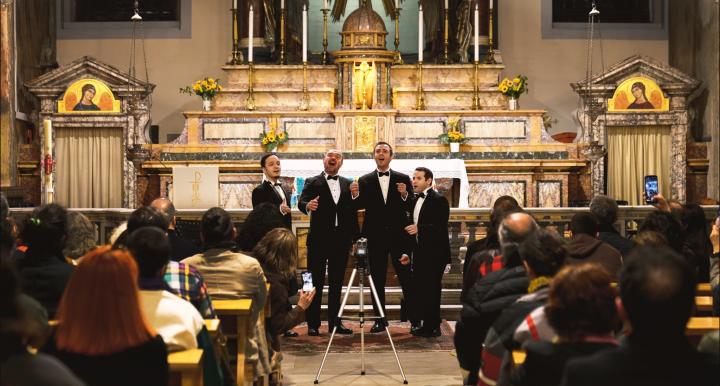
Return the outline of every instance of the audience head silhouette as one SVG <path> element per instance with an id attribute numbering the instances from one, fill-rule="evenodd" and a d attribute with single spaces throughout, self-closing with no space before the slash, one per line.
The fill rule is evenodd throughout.
<path id="1" fill-rule="evenodd" d="M 639 232 L 650 231 L 654 231 L 663 235 L 668 242 L 668 245 L 675 251 L 679 253 L 683 253 L 683 244 L 684 232 L 680 223 L 672 214 L 664 211 L 657 210 L 648 214 L 639 228 Z"/>
<path id="2" fill-rule="evenodd" d="M 0 193 L 0 219 L 4 219 L 8 217 L 9 215 L 9 203 L 6 197 L 3 193 Z"/>
<path id="3" fill-rule="evenodd" d="M 270 231 L 276 228 L 285 227 L 285 223 L 282 215 L 276 206 L 270 203 L 266 202 L 255 206 L 249 214 L 242 226 L 237 238 L 238 248 L 242 251 L 249 252 L 253 250 L 258 242 Z"/>
<path id="4" fill-rule="evenodd" d="M 150 207 L 154 208 L 164 215 L 165 215 L 165 219 L 169 225 L 170 228 L 174 228 L 175 224 L 176 216 L 176 209 L 172 201 L 166 198 L 157 198 L 151 202 Z"/>
<path id="5" fill-rule="evenodd" d="M 294 277 L 297 263 L 297 244 L 296 239 L 290 230 L 281 227 L 270 230 L 253 249 L 252 254 L 259 261 L 266 272 L 272 272 L 277 273 L 287 278 Z"/>
<path id="6" fill-rule="evenodd" d="M 221 208 L 217 207 L 214 207 L 207 210 L 203 215 L 201 221 L 201 235 L 202 241 L 206 248 L 210 248 L 218 246 L 222 244 L 231 244 L 235 236 L 236 231 L 231 217 L 228 212 Z"/>
<path id="7" fill-rule="evenodd" d="M 127 244 L 127 248 L 131 253 L 137 263 L 140 277 L 147 278 L 162 277 L 164 273 L 165 268 L 169 261 L 171 249 L 167 234 L 157 227 L 149 226 L 145 226 L 136 230 L 128 237 Z"/>
<path id="8" fill-rule="evenodd" d="M 569 228 L 574 236 L 581 234 L 589 235 L 593 237 L 596 237 L 598 230 L 598 224 L 595 217 L 589 213 L 585 213 L 581 212 L 574 215 L 571 220 Z"/>
<path id="9" fill-rule="evenodd" d="M 97 238 L 96 230 L 95 226 L 86 216 L 79 212 L 68 212 L 68 227 L 66 244 L 63 253 L 64 256 L 72 259 L 76 259 L 80 257 L 97 246 L 96 242 Z"/>
<path id="10" fill-rule="evenodd" d="M 26 254 L 27 258 L 54 256 L 64 260 L 63 249 L 66 243 L 67 229 L 67 221 L 68 215 L 66 209 L 59 205 L 55 204 L 49 204 L 35 209 L 30 216 L 26 218 L 21 235 L 22 240 L 28 247 Z"/>
<path id="11" fill-rule="evenodd" d="M 595 195 L 592 200 L 589 207 L 590 211 L 595 217 L 600 226 L 612 226 L 617 221 L 619 208 L 616 202 L 613 198 L 603 195 Z"/>
<path id="12" fill-rule="evenodd" d="M 534 233 L 538 228 L 537 224 L 532 216 L 524 212 L 514 212 L 505 216 L 499 227 L 498 234 L 503 257 L 505 261 L 505 266 L 509 268 L 520 265 L 521 262 L 517 252 L 520 244 Z"/>
<path id="13" fill-rule="evenodd" d="M 562 267 L 568 254 L 564 240 L 557 233 L 541 229 L 537 229 L 525 239 L 519 248 L 519 253 L 524 262 L 530 278 L 544 276 L 551 277 L 555 275 Z"/>
<path id="14" fill-rule="evenodd" d="M 0 262 L 0 361 L 3 362 L 9 357 L 16 354 L 27 353 L 27 346 L 32 345 L 35 347 L 39 347 L 44 339 L 44 332 L 41 325 L 35 320 L 27 315 L 25 308 L 21 305 L 21 300 L 20 281 L 17 273 L 9 262 Z"/>

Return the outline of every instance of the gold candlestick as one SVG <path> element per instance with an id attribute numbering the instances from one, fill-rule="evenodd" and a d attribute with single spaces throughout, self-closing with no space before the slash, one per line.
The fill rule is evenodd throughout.
<path id="1" fill-rule="evenodd" d="M 303 61 L 303 93 L 300 104 L 299 103 L 298 110 L 303 111 L 307 111 L 309 108 L 309 98 L 307 84 L 307 61 Z"/>
<path id="2" fill-rule="evenodd" d="M 449 27 L 448 14 L 448 10 L 449 9 L 445 8 L 444 17 L 444 46 L 443 63 L 448 65 L 449 61 L 448 53 L 449 41 Z"/>
<path id="3" fill-rule="evenodd" d="M 226 64 L 233 65 L 237 65 L 242 63 L 243 59 L 242 53 L 239 47 L 239 42 L 237 20 L 237 8 L 231 8 L 232 18 L 232 52 L 231 50 L 232 59 Z"/>
<path id="4" fill-rule="evenodd" d="M 415 105 L 416 110 L 426 110 L 425 101 L 423 87 L 423 62 L 419 60 L 418 64 L 419 80 L 417 92 L 416 107 Z"/>
<path id="5" fill-rule="evenodd" d="M 395 37 L 394 42 L 396 54 L 394 62 L 394 64 L 403 64 L 403 62 L 401 54 L 399 48 L 400 39 L 399 30 L 399 24 L 400 12 L 402 8 L 397 7 L 395 10 L 396 10 L 395 21 Z"/>
<path id="6" fill-rule="evenodd" d="M 247 110 L 252 111 L 256 108 L 254 96 L 253 85 L 253 70 L 254 70 L 252 61 L 249 63 L 248 84 L 248 96 L 246 100 L 246 104 L 245 105 Z"/>
<path id="7" fill-rule="evenodd" d="M 479 110 L 480 108 L 479 90 L 478 79 L 479 61 L 474 61 L 474 75 L 473 79 L 474 89 L 472 103 L 472 110 Z"/>
<path id="8" fill-rule="evenodd" d="M 324 8 L 323 10 L 322 8 L 323 16 L 323 38 L 322 43 L 323 47 L 322 58 L 322 64 L 325 65 L 327 64 L 327 50 L 328 42 L 327 25 L 328 15 L 329 9 Z"/>
<path id="9" fill-rule="evenodd" d="M 280 55 L 279 64 L 283 65 L 286 64 L 285 51 L 286 46 L 285 37 L 285 10 L 286 9 L 282 8 L 280 14 Z"/>
<path id="10" fill-rule="evenodd" d="M 489 7 L 489 46 L 486 59 L 484 63 L 487 64 L 497 64 L 497 63 L 494 57 L 493 40 L 493 9 Z"/>

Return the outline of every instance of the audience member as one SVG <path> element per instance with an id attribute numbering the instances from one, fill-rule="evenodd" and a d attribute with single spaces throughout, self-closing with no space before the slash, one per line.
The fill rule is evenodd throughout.
<path id="1" fill-rule="evenodd" d="M 662 246 L 669 247 L 668 241 L 664 235 L 658 232 L 654 231 L 642 231 L 637 234 L 633 239 L 636 245 L 640 247 L 653 246 L 660 247 Z"/>
<path id="2" fill-rule="evenodd" d="M 10 262 L 14 247 L 15 247 L 15 242 L 16 236 L 15 232 L 14 225 L 8 218 L 2 218 L 0 221 L 0 261 L 5 262 Z"/>
<path id="3" fill-rule="evenodd" d="M 124 235 L 125 231 L 127 228 L 127 222 L 123 222 L 114 228 L 111 233 L 108 239 L 108 244 L 112 245 L 116 245 L 117 241 L 120 237 Z"/>
<path id="4" fill-rule="evenodd" d="M 263 376 L 269 373 L 268 347 L 265 334 L 264 321 L 259 319 L 260 313 L 263 309 L 267 298 L 266 280 L 259 262 L 254 258 L 238 252 L 234 252 L 235 245 L 234 241 L 237 235 L 236 229 L 229 214 L 223 208 L 216 207 L 208 209 L 203 215 L 201 222 L 201 238 L 205 251 L 194 256 L 184 259 L 182 263 L 194 266 L 208 282 L 211 296 L 216 299 L 229 299 L 252 298 L 252 309 L 250 323 L 255 326 L 253 334 L 248 334 L 246 341 L 246 359 L 252 362 L 257 362 L 255 376 Z"/>
<path id="5" fill-rule="evenodd" d="M 611 284 L 611 276 L 599 265 L 591 263 L 577 266 L 567 266 L 556 275 L 551 285 L 548 300 L 544 307 L 544 313 L 550 326 L 558 336 L 555 342 L 538 340 L 530 341 L 525 344 L 526 358 L 523 364 L 511 372 L 510 382 L 515 386 L 544 385 L 556 385 L 560 383 L 565 364 L 570 358 L 590 355 L 601 350 L 617 346 L 613 333 L 618 321 L 615 305 L 615 291 Z"/>
<path id="6" fill-rule="evenodd" d="M 467 293 L 464 301 L 460 319 L 457 323 L 454 339 L 458 360 L 461 368 L 469 372 L 465 384 L 476 384 L 478 380 L 478 373 L 483 345 L 487 332 L 503 310 L 527 292 L 529 280 L 522 263 L 519 253 L 519 245 L 538 230 L 538 226 L 529 214 L 521 212 L 508 214 L 502 221 L 498 231 L 505 266 L 480 278 Z"/>
<path id="7" fill-rule="evenodd" d="M 600 264 L 613 277 L 617 277 L 622 266 L 622 256 L 617 250 L 608 244 L 596 238 L 598 231 L 598 225 L 593 215 L 589 213 L 577 213 L 572 218 L 570 224 L 570 229 L 572 233 L 572 237 L 567 246 L 568 250 L 568 259 L 565 261 L 569 264 L 577 264 L 593 262 Z"/>
<path id="8" fill-rule="evenodd" d="M 74 261 L 96 247 L 97 245 L 97 235 L 95 226 L 86 216 L 79 212 L 68 212 L 68 227 L 66 244 L 63 250 L 63 256 L 67 258 L 69 262 L 74 264 Z"/>
<path id="9" fill-rule="evenodd" d="M 284 218 L 275 205 L 265 202 L 253 207 L 243 224 L 237 238 L 237 246 L 239 250 L 250 254 L 260 240 L 270 231 L 276 228 L 285 227 Z"/>
<path id="10" fill-rule="evenodd" d="M 682 225 L 678 219 L 669 211 L 661 210 L 657 210 L 648 214 L 639 228 L 638 232 L 651 231 L 655 231 L 661 233 L 668 241 L 668 246 L 678 253 L 682 255 L 690 265 L 693 271 L 697 273 L 699 263 L 693 251 L 688 248 L 685 244 L 685 233 Z"/>
<path id="11" fill-rule="evenodd" d="M 9 204 L 7 199 L 4 193 L 0 193 L 0 220 L 4 219 L 9 218 Z"/>
<path id="12" fill-rule="evenodd" d="M 168 381 L 167 349 L 163 340 L 148 323 L 141 309 L 137 284 L 138 270 L 134 260 L 125 250 L 111 250 L 109 246 L 97 248 L 81 258 L 63 296 L 58 311 L 58 325 L 54 334 L 49 340 L 44 350 L 48 353 L 57 357 L 88 385 L 114 386 L 137 385 L 165 385 Z"/>
<path id="13" fill-rule="evenodd" d="M 713 299 L 713 314 L 716 316 L 720 315 L 720 284 L 719 286 L 720 278 L 720 216 L 718 216 L 713 224 L 711 233 L 710 234 L 710 238 L 712 246 L 712 254 L 709 265 L 710 265 L 710 282 Z"/>
<path id="14" fill-rule="evenodd" d="M 41 303 L 46 309 L 50 318 L 54 316 L 66 285 L 73 271 L 73 266 L 66 262 L 63 252 L 67 235 L 67 211 L 62 207 L 56 204 L 50 204 L 35 209 L 31 215 L 25 221 L 21 235 L 22 240 L 28 247 L 23 258 L 18 263 L 23 291 Z"/>
<path id="15" fill-rule="evenodd" d="M 205 282 L 199 272 L 193 267 L 186 264 L 173 261 L 169 261 L 165 270 L 164 279 L 172 293 L 191 303 L 200 313 L 205 318 L 215 318 L 215 313 L 212 305 L 211 298 L 208 294 Z M 136 210 L 130 215 L 127 223 L 127 227 L 123 234 L 114 245 L 115 248 L 122 245 L 124 249 L 129 234 L 142 227 L 147 226 L 157 227 L 166 233 L 168 224 L 164 215 L 156 209 L 151 207 L 144 207 Z"/>
<path id="16" fill-rule="evenodd" d="M 564 385 L 718 385 L 717 369 L 710 365 L 709 358 L 697 352 L 690 344 L 685 335 L 686 325 L 693 311 L 696 288 L 696 282 L 693 270 L 679 254 L 667 248 L 650 248 L 639 248 L 627 259 L 619 280 L 620 297 L 616 302 L 619 314 L 629 327 L 629 334 L 618 348 L 598 353 L 589 357 L 573 359 L 568 362 L 565 369 Z"/>
<path id="17" fill-rule="evenodd" d="M 19 279 L 17 275 L 10 264 L 6 262 L 0 262 L 0 384 L 10 386 L 33 386 L 37 385 L 58 386 L 79 386 L 84 384 L 61 362 L 51 356 L 43 353 L 33 354 L 28 350 L 29 346 L 37 347 L 41 346 L 46 334 L 47 326 L 47 314 L 40 304 L 20 292 Z M 44 314 L 44 323 L 37 320 L 28 304 L 33 304 L 36 311 Z"/>
<path id="18" fill-rule="evenodd" d="M 508 384 L 511 365 L 511 351 L 520 347 L 514 340 L 515 331 L 528 314 L 545 303 L 548 297 L 550 284 L 554 275 L 558 272 L 565 263 L 567 252 L 565 241 L 556 233 L 540 229 L 525 239 L 520 246 L 519 251 L 525 270 L 530 281 L 527 289 L 527 293 L 501 312 L 488 332 L 483 345 L 482 360 L 482 366 L 479 385 L 497 384 Z M 538 325 L 545 322 L 538 320 Z"/>
<path id="19" fill-rule="evenodd" d="M 690 203 L 684 206 L 681 221 L 685 229 L 686 238 L 685 239 L 685 245 L 690 249 L 697 260 L 698 268 L 698 282 L 708 282 L 709 278 L 709 258 L 712 254 L 712 247 L 704 211 L 699 205 Z"/>
<path id="20" fill-rule="evenodd" d="M 177 219 L 175 206 L 168 198 L 158 198 L 151 202 L 150 206 L 156 209 L 165 215 L 168 223 L 168 228 L 167 232 L 171 248 L 171 260 L 176 261 L 180 261 L 185 258 L 196 254 L 200 252 L 198 246 L 192 241 L 183 237 L 177 229 Z"/>
<path id="21" fill-rule="evenodd" d="M 589 207 L 590 211 L 595 217 L 598 223 L 598 229 L 599 231 L 598 238 L 616 249 L 622 256 L 626 256 L 630 253 L 634 246 L 634 242 L 622 236 L 616 229 L 614 225 L 618 218 L 618 206 L 616 202 L 613 198 L 603 195 L 595 195 L 592 200 Z"/>
<path id="22" fill-rule="evenodd" d="M 266 322 L 268 333 L 272 339 L 271 344 L 273 351 L 280 352 L 281 348 L 280 335 L 305 320 L 305 312 L 311 303 L 315 293 L 314 289 L 310 292 L 300 291 L 297 307 L 291 308 L 288 304 L 289 281 L 295 280 L 295 271 L 297 263 L 297 240 L 290 230 L 282 227 L 272 230 L 263 237 L 253 250 L 253 254 L 261 264 L 268 282 L 270 283 L 270 291 L 267 298 L 270 303 L 270 317 Z"/>

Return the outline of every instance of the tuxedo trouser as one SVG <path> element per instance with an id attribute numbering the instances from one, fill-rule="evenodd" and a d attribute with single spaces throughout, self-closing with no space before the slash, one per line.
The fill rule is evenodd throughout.
<path id="1" fill-rule="evenodd" d="M 402 249 L 397 245 L 392 245 L 392 240 L 399 244 L 399 239 L 393 239 L 391 234 L 387 234 L 382 237 L 376 236 L 368 239 L 370 273 L 374 282 L 383 311 L 385 311 L 385 287 L 387 276 L 387 267 L 388 255 L 390 255 L 390 259 L 401 286 L 403 295 L 403 299 L 407 302 L 410 298 L 410 287 L 411 283 L 410 270 L 410 265 L 403 265 L 398 261 L 402 253 Z M 378 307 L 373 298 L 373 308 L 377 316 L 379 316 Z"/>
<path id="2" fill-rule="evenodd" d="M 441 322 L 440 313 L 442 286 L 442 279 L 444 272 L 445 264 L 440 265 L 435 262 L 427 263 L 418 262 L 416 258 L 414 262 L 414 268 L 412 274 L 412 279 L 413 289 L 411 295 L 413 312 L 419 319 L 423 321 L 423 329 L 430 330 L 438 328 Z"/>
<path id="3" fill-rule="evenodd" d="M 321 322 L 320 315 L 326 268 L 327 265 L 328 299 L 328 318 L 329 330 L 333 327 L 339 310 L 341 299 L 341 293 L 350 246 L 341 232 L 329 231 L 328 236 L 319 242 L 308 245 L 308 270 L 312 273 L 313 283 L 316 293 L 310 306 L 306 312 L 306 318 L 309 328 L 319 328 Z"/>

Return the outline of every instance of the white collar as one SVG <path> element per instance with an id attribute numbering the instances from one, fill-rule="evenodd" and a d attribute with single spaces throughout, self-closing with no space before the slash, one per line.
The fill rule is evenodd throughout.
<path id="1" fill-rule="evenodd" d="M 267 178 L 267 176 L 263 173 L 262 181 L 264 182 L 268 182 L 274 185 L 275 183 L 279 182 L 279 177 L 278 180 L 276 182 L 272 182 L 271 180 Z"/>
<path id="2" fill-rule="evenodd" d="M 432 186 L 427 188 L 422 192 L 425 196 L 426 198 L 427 196 L 428 191 L 432 189 Z"/>

